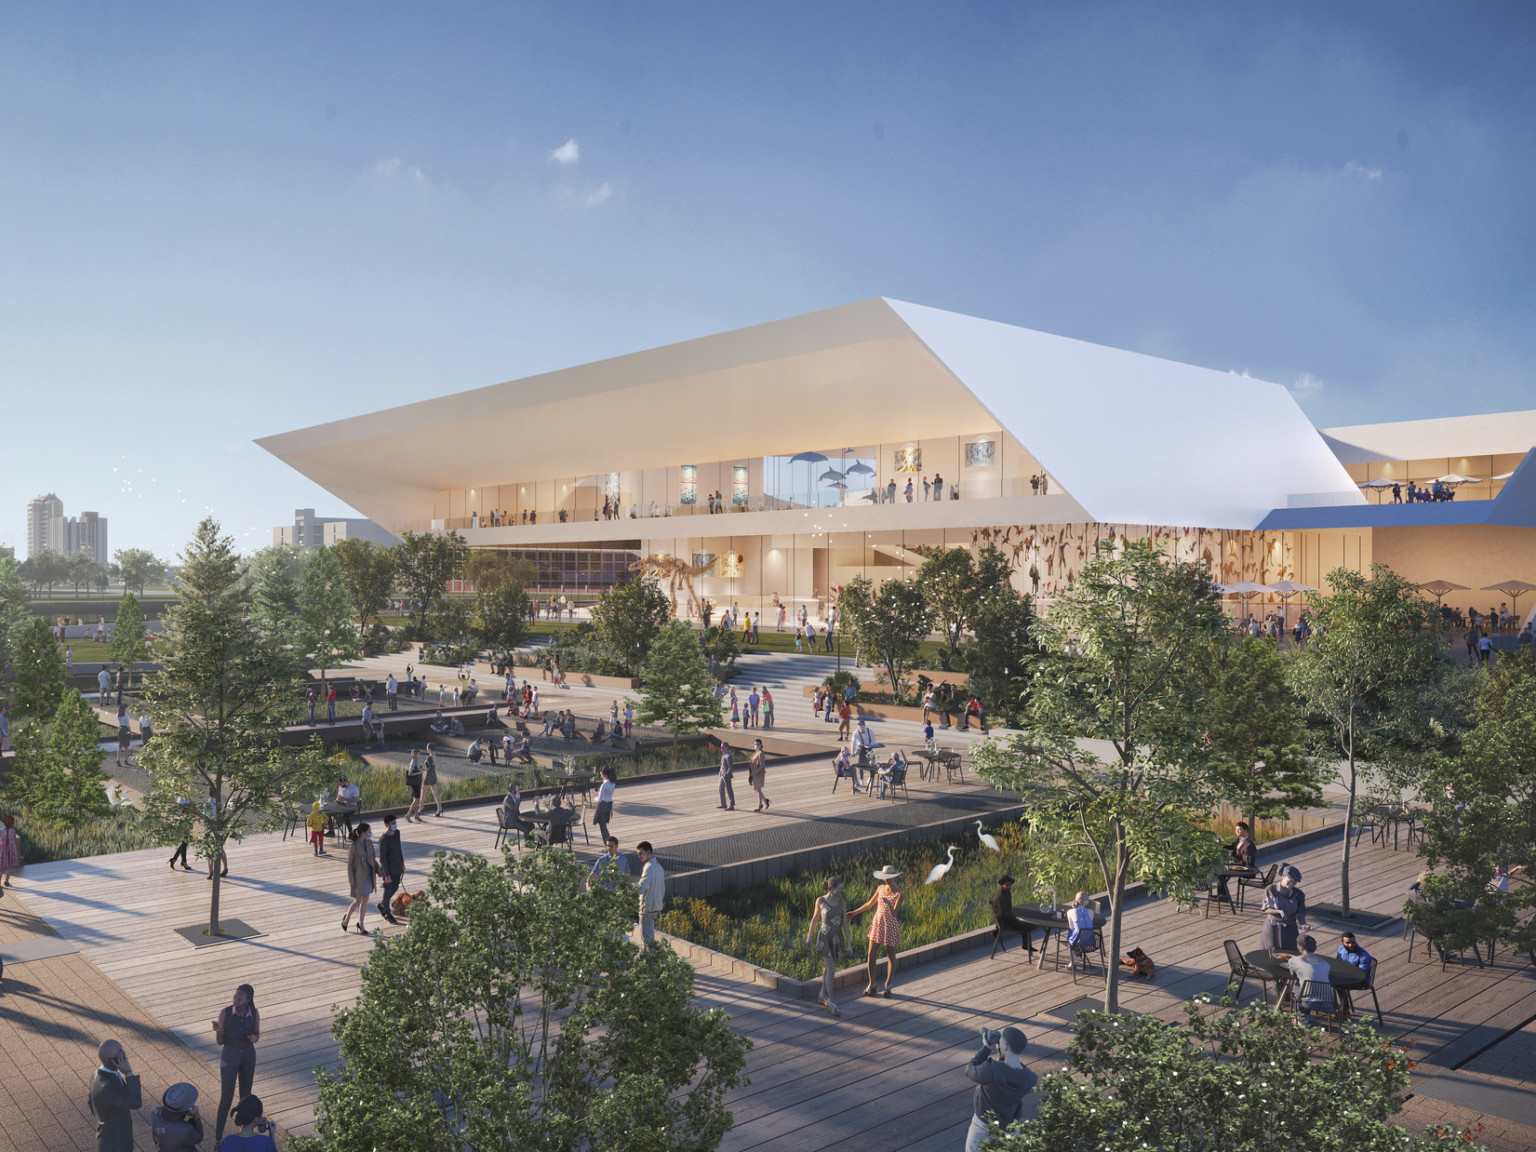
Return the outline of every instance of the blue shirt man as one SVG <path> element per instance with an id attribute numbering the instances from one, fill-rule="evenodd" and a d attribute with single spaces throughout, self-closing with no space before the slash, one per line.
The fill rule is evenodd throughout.
<path id="1" fill-rule="evenodd" d="M 1341 935 L 1341 942 L 1336 951 L 1336 958 L 1356 966 L 1369 978 L 1374 961 L 1372 956 L 1362 947 L 1358 943 L 1353 933 L 1346 932 Z"/>
<path id="2" fill-rule="evenodd" d="M 607 851 L 595 860 L 589 876 L 588 887 L 597 882 L 610 891 L 615 888 L 615 875 L 606 871 L 610 865 L 617 874 L 627 878 L 631 874 L 628 858 L 619 851 L 619 843 L 616 837 L 609 837 L 606 842 Z"/>

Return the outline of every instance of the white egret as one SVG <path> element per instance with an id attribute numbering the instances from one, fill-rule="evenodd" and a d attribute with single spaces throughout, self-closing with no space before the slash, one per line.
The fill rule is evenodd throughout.
<path id="1" fill-rule="evenodd" d="M 978 836 L 982 844 L 993 851 L 1000 852 L 1000 846 L 996 838 L 984 831 L 983 821 L 977 819 L 976 824 L 978 828 Z"/>
<path id="2" fill-rule="evenodd" d="M 954 854 L 958 849 L 954 846 L 948 846 L 948 862 L 933 866 L 924 884 L 932 884 L 943 878 L 954 864 Z"/>

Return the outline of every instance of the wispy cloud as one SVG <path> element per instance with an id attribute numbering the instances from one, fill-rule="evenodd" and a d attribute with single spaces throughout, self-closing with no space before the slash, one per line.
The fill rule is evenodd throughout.
<path id="1" fill-rule="evenodd" d="M 549 159 L 553 162 L 564 165 L 575 165 L 581 157 L 576 139 L 572 138 L 550 152 Z"/>
<path id="2" fill-rule="evenodd" d="M 1318 397 L 1322 392 L 1324 385 L 1322 380 L 1309 373 L 1301 373 L 1287 388 L 1298 403 L 1303 404 Z"/>
<path id="3" fill-rule="evenodd" d="M 584 208 L 592 208 L 604 203 L 612 197 L 614 189 L 609 182 L 604 182 L 584 197 L 582 202 Z"/>
<path id="4" fill-rule="evenodd" d="M 1383 175 L 1383 169 L 1367 166 L 1356 160 L 1350 160 L 1343 166 L 1344 175 L 1369 182 L 1379 181 Z"/>
<path id="5" fill-rule="evenodd" d="M 393 157 L 377 162 L 371 171 L 376 178 L 390 180 L 403 180 L 419 184 L 427 184 L 428 178 L 419 166 L 407 164 L 399 157 Z"/>

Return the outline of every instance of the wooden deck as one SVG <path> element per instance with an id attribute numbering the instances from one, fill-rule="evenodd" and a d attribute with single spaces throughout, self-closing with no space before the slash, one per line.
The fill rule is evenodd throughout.
<path id="1" fill-rule="evenodd" d="M 352 1001 L 371 942 L 339 930 L 345 897 L 344 856 L 315 859 L 305 844 L 274 835 L 249 838 L 231 851 L 232 873 L 223 888 L 224 915 L 242 919 L 264 933 L 255 939 L 194 950 L 171 931 L 206 918 L 208 883 L 201 873 L 168 873 L 166 849 L 29 867 L 11 891 L 210 1065 L 198 1087 L 217 1098 L 210 1021 L 239 982 L 252 983 L 265 1019 L 255 1088 L 279 1122 L 302 1129 L 312 1120 L 314 1066 L 334 1060 L 330 1007 Z M 1049 1011 L 1094 992 L 1097 984 L 1054 968 L 1034 969 L 1015 945 L 1006 953 L 967 952 L 899 975 L 896 999 L 844 998 L 842 1020 L 833 1020 L 815 1007 L 707 970 L 698 975 L 699 1001 L 724 1008 L 755 1044 L 748 1061 L 752 1082 L 729 1100 L 737 1120 L 726 1149 L 786 1148 L 955 1149 L 969 1120 L 970 1093 L 962 1072 L 980 1026 L 1019 1023 L 1031 1038 L 1029 1061 L 1038 1071 L 1057 1066 L 1069 1037 L 1068 1022 Z M 1379 935 L 1361 935 L 1382 966 L 1378 991 L 1391 1037 L 1416 1040 L 1419 1078 L 1463 1061 L 1536 1014 L 1536 969 L 1504 952 L 1487 969 L 1415 959 L 1409 963 L 1398 922 Z M 768 814 L 718 812 L 714 778 L 707 776 L 620 787 L 612 829 L 628 849 L 642 838 L 661 846 L 719 837 L 727 820 L 749 829 L 800 821 L 878 802 L 829 791 L 825 765 L 816 762 L 770 769 L 769 790 L 776 804 Z M 1223 938 L 1256 947 L 1261 918 L 1252 910 L 1239 917 L 1180 913 L 1161 900 L 1129 911 L 1124 944 L 1144 946 L 1159 965 L 1154 984 L 1125 986 L 1125 1006 L 1173 1018 L 1188 997 L 1220 990 L 1226 978 Z M 490 853 L 494 827 L 492 808 L 461 809 L 402 828 L 412 887 L 436 849 Z M 1395 912 L 1419 866 L 1412 854 L 1361 844 L 1353 871 L 1353 893 L 1360 908 Z M 1336 897 L 1336 839 L 1293 854 L 1313 901 Z M 1318 937 L 1331 952 L 1338 932 L 1320 924 Z M 913 799 L 930 788 L 913 778 Z"/>

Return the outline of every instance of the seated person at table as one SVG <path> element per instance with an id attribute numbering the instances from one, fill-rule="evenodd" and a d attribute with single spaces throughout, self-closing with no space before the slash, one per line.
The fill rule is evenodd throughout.
<path id="1" fill-rule="evenodd" d="M 845 747 L 840 749 L 834 760 L 834 769 L 836 777 L 850 779 L 853 791 L 857 793 L 862 791 L 859 774 L 853 769 L 849 749 Z"/>
<path id="2" fill-rule="evenodd" d="M 1066 912 L 1067 928 L 1067 940 L 1069 945 L 1086 948 L 1098 947 L 1097 931 L 1094 924 L 1094 908 L 1086 893 L 1079 891 Z"/>
<path id="3" fill-rule="evenodd" d="M 547 832 L 542 829 L 535 830 L 535 838 L 543 845 L 559 845 L 569 842 L 571 826 L 576 822 L 575 808 L 562 805 L 558 796 L 545 814 L 548 819 Z"/>
<path id="4" fill-rule="evenodd" d="M 1341 941 L 1336 951 L 1336 958 L 1359 968 L 1368 978 L 1374 962 L 1373 957 L 1360 945 L 1352 932 L 1343 932 L 1341 936 Z"/>
<path id="5" fill-rule="evenodd" d="M 335 798 L 335 805 L 344 806 L 346 810 L 339 814 L 350 837 L 353 828 L 352 818 L 359 808 L 360 802 L 360 791 L 357 785 L 349 782 L 344 776 L 340 782 Z"/>
<path id="6" fill-rule="evenodd" d="M 888 786 L 899 777 L 904 777 L 907 767 L 905 760 L 901 752 L 897 750 L 893 754 L 888 764 L 881 768 L 878 774 L 880 782 L 880 797 L 884 799 Z"/>
<path id="7" fill-rule="evenodd" d="M 1326 960 L 1316 955 L 1316 941 L 1311 935 L 1304 935 L 1299 942 L 1299 952 L 1286 963 L 1296 982 L 1294 997 L 1301 997 L 1302 982 L 1311 981 L 1314 985 L 1306 998 L 1299 1001 L 1299 1007 L 1304 1015 L 1315 1009 L 1332 1010 L 1334 1003 L 1334 994 L 1330 978 L 1330 969 Z"/>
<path id="8" fill-rule="evenodd" d="M 433 719 L 429 725 L 430 730 L 436 733 L 445 734 L 448 730 L 448 722 L 441 707 L 436 712 Z"/>
<path id="9" fill-rule="evenodd" d="M 509 788 L 500 809 L 503 823 L 509 828 L 525 836 L 535 831 L 535 826 L 522 819 L 520 813 L 520 791 L 515 780 Z"/>
<path id="10" fill-rule="evenodd" d="M 1232 862 L 1232 870 L 1241 870 L 1249 876 L 1257 876 L 1257 849 L 1249 824 L 1240 820 L 1235 826 L 1236 840 L 1225 848 Z M 1216 895 L 1231 905 L 1232 901 L 1228 886 L 1229 878 L 1225 876 L 1217 876 L 1214 882 Z"/>
<path id="11" fill-rule="evenodd" d="M 1021 935 L 1025 949 L 1033 954 L 1032 934 L 1033 930 L 1032 926 L 1014 915 L 1012 909 L 1011 887 L 1015 881 L 1010 875 L 1002 875 L 998 881 L 998 889 L 991 902 L 998 930 L 1002 932 L 1006 931 L 1017 932 Z"/>

